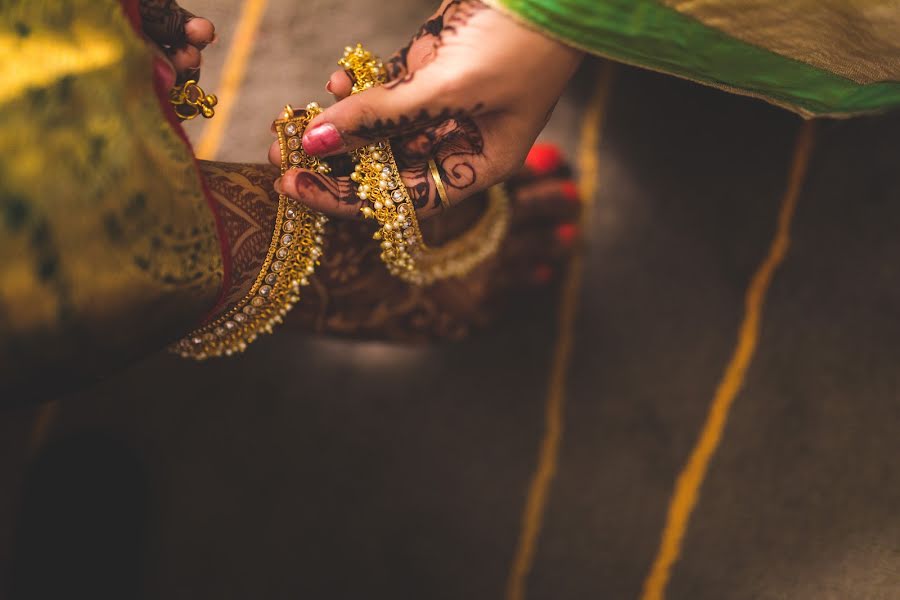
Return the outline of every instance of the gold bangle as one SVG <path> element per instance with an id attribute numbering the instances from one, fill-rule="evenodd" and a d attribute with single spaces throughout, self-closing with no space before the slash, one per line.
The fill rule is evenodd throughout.
<path id="1" fill-rule="evenodd" d="M 433 159 L 429 159 L 428 164 L 431 176 L 435 184 L 443 209 L 448 209 L 450 205 L 446 189 L 441 179 L 439 171 L 435 162 Z"/>
<path id="2" fill-rule="evenodd" d="M 300 299 L 300 287 L 308 284 L 322 254 L 323 235 L 327 218 L 308 209 L 294 200 L 282 194 L 279 198 L 273 237 L 261 269 L 248 294 L 224 314 L 213 321 L 199 328 L 173 345 L 172 351 L 183 357 L 198 360 L 241 352 L 262 333 L 271 333 L 273 328 Z M 299 143 L 306 125 L 321 109 L 314 103 L 307 106 L 307 110 L 297 113 L 288 105 L 283 117 L 275 122 L 281 153 L 281 174 L 292 168 L 301 167 L 327 172 L 328 166 L 318 159 L 305 154 Z"/>
<path id="3" fill-rule="evenodd" d="M 505 190 L 499 185 L 490 189 L 488 207 L 477 224 L 461 236 L 438 248 L 428 248 L 424 242 L 413 203 L 401 178 L 389 141 L 383 140 L 354 151 L 351 155 L 357 164 L 350 178 L 358 184 L 357 195 L 367 204 L 360 209 L 365 218 L 375 218 L 380 226 L 373 237 L 381 243 L 381 258 L 390 273 L 412 284 L 425 285 L 454 276 L 464 276 L 497 251 L 507 232 L 510 218 L 510 202 Z M 356 80 L 351 93 L 358 93 L 384 83 L 386 74 L 383 64 L 358 43 L 355 48 L 347 47 L 339 65 L 353 72 Z M 446 205 L 446 193 L 433 160 L 430 165 L 442 203 Z"/>

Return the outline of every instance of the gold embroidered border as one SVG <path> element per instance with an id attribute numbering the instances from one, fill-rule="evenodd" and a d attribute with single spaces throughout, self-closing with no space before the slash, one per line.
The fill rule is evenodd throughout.
<path id="1" fill-rule="evenodd" d="M 665 5 L 735 38 L 781 55 L 839 75 L 861 84 L 900 80 L 900 0 L 659 0 Z"/>

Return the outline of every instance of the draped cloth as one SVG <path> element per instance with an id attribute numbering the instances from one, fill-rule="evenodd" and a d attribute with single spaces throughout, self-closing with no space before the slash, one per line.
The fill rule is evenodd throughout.
<path id="1" fill-rule="evenodd" d="M 881 111 L 900 105 L 900 0 L 486 0 L 487 3 L 548 35 L 593 54 L 677 76 L 736 93 L 760 98 L 808 117 L 821 116 L 842 117 Z"/>
<path id="2" fill-rule="evenodd" d="M 58 381 L 110 369 L 163 346 L 203 320 L 230 279 L 227 243 L 185 137 L 153 81 L 154 56 L 140 34 L 135 0 L 8 0 L 0 3 L 0 396 L 13 403 L 6 391 L 22 381 Z M 704 84 L 760 98 L 808 116 L 843 116 L 883 110 L 900 104 L 900 0 L 486 0 L 490 4 L 550 36 L 594 54 L 684 77 Z"/>
<path id="3" fill-rule="evenodd" d="M 209 202 L 189 145 L 153 83 L 154 56 L 140 34 L 135 0 L 121 4 L 116 0 L 10 0 L 0 3 L 0 293 L 0 391 L 13 388 L 16 381 L 76 377 L 121 363 L 163 346 L 201 320 L 215 302 L 227 273 L 216 216 Z"/>

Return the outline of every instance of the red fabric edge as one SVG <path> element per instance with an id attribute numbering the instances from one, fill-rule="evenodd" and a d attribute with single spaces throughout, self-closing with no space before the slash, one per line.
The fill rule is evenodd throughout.
<path id="1" fill-rule="evenodd" d="M 204 323 L 220 312 L 224 304 L 225 297 L 232 285 L 232 259 L 230 245 L 218 207 L 209 190 L 206 182 L 202 175 L 192 146 L 172 106 L 169 102 L 169 85 L 162 79 L 161 75 L 167 67 L 160 56 L 154 56 L 153 75 L 154 86 L 162 111 L 171 127 L 187 147 L 191 154 L 198 179 L 207 204 L 215 220 L 223 266 L 223 280 L 215 301 L 213 305 L 201 319 L 198 324 Z M 119 0 L 126 17 L 131 24 L 137 35 L 144 38 L 139 9 L 138 0 Z"/>

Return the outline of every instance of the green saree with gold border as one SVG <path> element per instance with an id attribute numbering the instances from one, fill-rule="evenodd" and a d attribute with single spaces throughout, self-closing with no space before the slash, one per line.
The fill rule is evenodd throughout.
<path id="1" fill-rule="evenodd" d="M 843 117 L 885 110 L 900 105 L 900 1 L 890 0 L 486 0 L 488 4 L 565 43 L 602 57 L 671 74 L 732 92 L 760 98 L 808 117 L 821 116 Z"/>

